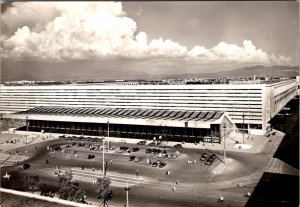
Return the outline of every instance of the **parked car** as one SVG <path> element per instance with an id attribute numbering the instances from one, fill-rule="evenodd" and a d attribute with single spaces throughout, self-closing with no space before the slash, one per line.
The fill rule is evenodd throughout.
<path id="1" fill-rule="evenodd" d="M 77 153 L 77 150 L 74 150 L 70 151 L 71 154 L 73 154 Z"/>
<path id="2" fill-rule="evenodd" d="M 61 151 L 62 149 L 62 148 L 58 146 L 53 149 L 56 151 Z"/>
<path id="3" fill-rule="evenodd" d="M 159 167 L 162 168 L 166 166 L 166 163 L 164 162 L 160 162 Z"/>
<path id="4" fill-rule="evenodd" d="M 18 164 L 17 169 L 21 170 L 25 170 L 31 167 L 30 164 L 26 164 L 28 163 L 20 165 L 19 166 Z"/>
<path id="5" fill-rule="evenodd" d="M 151 142 L 147 145 L 152 146 L 156 146 L 156 143 L 155 142 Z"/>
<path id="6" fill-rule="evenodd" d="M 140 141 L 136 144 L 141 145 L 145 145 L 146 143 L 146 141 Z"/>
<path id="7" fill-rule="evenodd" d="M 91 154 L 89 156 L 88 154 L 88 159 L 91 159 L 95 158 L 95 155 Z"/>
<path id="8" fill-rule="evenodd" d="M 153 162 L 152 165 L 152 167 L 157 167 L 158 166 L 158 162 Z"/>
<path id="9" fill-rule="evenodd" d="M 153 148 L 148 150 L 151 151 L 147 153 L 156 154 L 162 153 L 161 152 L 161 150 L 159 149 Z M 147 152 L 147 150 L 145 151 Z"/>
<path id="10" fill-rule="evenodd" d="M 121 145 L 120 150 L 124 150 L 125 151 L 129 149 L 129 147 L 123 146 L 122 147 Z"/>
<path id="11" fill-rule="evenodd" d="M 129 161 L 134 161 L 136 157 L 137 156 L 130 156 L 129 159 Z"/>
<path id="12" fill-rule="evenodd" d="M 173 146 L 176 148 L 182 148 L 182 145 L 181 144 L 177 144 Z"/>
<path id="13" fill-rule="evenodd" d="M 207 159 L 208 155 L 207 153 L 203 153 L 200 159 L 201 161 L 205 161 Z"/>
<path id="14" fill-rule="evenodd" d="M 131 149 L 133 150 L 131 151 L 135 152 L 139 151 L 139 148 L 135 147 Z"/>
<path id="15" fill-rule="evenodd" d="M 212 154 L 207 160 L 205 163 L 207 165 L 213 164 L 211 163 L 215 160 L 216 156 L 215 154 Z"/>

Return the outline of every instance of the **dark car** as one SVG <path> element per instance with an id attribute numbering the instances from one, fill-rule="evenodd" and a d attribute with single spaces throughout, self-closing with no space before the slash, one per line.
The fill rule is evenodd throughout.
<path id="1" fill-rule="evenodd" d="M 145 145 L 146 143 L 146 141 L 140 141 L 136 144 L 141 145 Z"/>
<path id="2" fill-rule="evenodd" d="M 62 149 L 62 148 L 58 146 L 53 149 L 56 151 L 61 151 Z"/>
<path id="3" fill-rule="evenodd" d="M 176 148 L 182 148 L 182 145 L 181 144 L 177 144 L 173 146 Z"/>
<path id="4" fill-rule="evenodd" d="M 156 146 L 156 143 L 155 142 L 151 142 L 147 145 L 152 146 Z"/>
<path id="5" fill-rule="evenodd" d="M 89 156 L 88 154 L 88 159 L 91 159 L 95 158 L 95 155 L 91 154 Z"/>
<path id="6" fill-rule="evenodd" d="M 205 163 L 207 165 L 213 164 L 211 163 L 215 160 L 216 156 L 215 154 L 212 154 L 207 160 Z"/>
<path id="7" fill-rule="evenodd" d="M 17 166 L 17 169 L 21 170 L 25 170 L 31 167 L 30 164 L 26 164 L 28 163 Z"/>
<path id="8" fill-rule="evenodd" d="M 158 154 L 162 152 L 161 151 L 160 149 L 154 149 L 156 148 L 152 149 L 152 151 L 154 154 Z"/>
<path id="9" fill-rule="evenodd" d="M 162 162 L 160 162 L 159 167 L 162 168 L 166 166 L 166 163 Z"/>
<path id="10" fill-rule="evenodd" d="M 129 147 L 123 146 L 122 147 L 121 145 L 120 150 L 124 150 L 125 151 L 129 149 Z"/>
<path id="11" fill-rule="evenodd" d="M 70 148 L 71 146 L 70 145 L 66 145 L 65 149 L 66 148 Z"/>
<path id="12" fill-rule="evenodd" d="M 158 166 L 158 162 L 153 162 L 152 165 L 152 167 L 157 167 Z"/>
<path id="13" fill-rule="evenodd" d="M 74 142 L 73 141 L 72 146 L 75 146 L 77 144 Z"/>
<path id="14" fill-rule="evenodd" d="M 137 156 L 130 156 L 129 159 L 129 161 L 134 161 L 136 157 Z"/>
<path id="15" fill-rule="evenodd" d="M 205 161 L 207 159 L 208 155 L 207 153 L 203 153 L 200 159 L 201 161 Z"/>
<path id="16" fill-rule="evenodd" d="M 159 149 L 154 148 L 150 149 L 152 148 L 148 149 L 150 148 L 146 149 L 146 153 L 157 154 L 161 153 L 161 150 Z"/>
<path id="17" fill-rule="evenodd" d="M 135 147 L 131 149 L 133 150 L 131 151 L 135 152 L 139 151 L 139 148 Z"/>
<path id="18" fill-rule="evenodd" d="M 80 143 L 76 146 L 80 147 L 84 147 L 86 145 L 84 143 Z"/>

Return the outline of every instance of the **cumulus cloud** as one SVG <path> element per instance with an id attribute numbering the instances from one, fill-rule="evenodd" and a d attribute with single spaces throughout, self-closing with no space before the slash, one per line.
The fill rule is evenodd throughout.
<path id="1" fill-rule="evenodd" d="M 291 58 L 282 56 L 276 57 L 274 54 L 270 56 L 265 52 L 260 49 L 257 49 L 255 45 L 249 40 L 244 40 L 242 46 L 240 47 L 234 44 L 229 44 L 225 42 L 221 42 L 216 46 L 210 49 L 206 49 L 205 47 L 197 46 L 194 47 L 188 52 L 188 56 L 194 59 L 197 59 L 206 63 L 212 62 L 215 63 L 220 62 L 231 63 L 253 63 L 276 64 L 288 64 L 291 60 Z"/>
<path id="2" fill-rule="evenodd" d="M 77 59 L 84 59 L 104 57 L 119 56 L 136 58 L 145 57 L 183 57 L 189 60 L 195 60 L 201 63 L 243 63 L 286 64 L 291 61 L 289 57 L 270 55 L 255 46 L 250 40 L 245 40 L 242 46 L 221 42 L 213 48 L 208 49 L 203 46 L 195 46 L 190 50 L 185 46 L 178 43 L 170 39 L 166 39 L 160 38 L 149 40 L 146 32 L 141 32 L 137 33 L 137 26 L 135 21 L 127 16 L 120 2 L 52 2 L 45 4 L 34 2 L 16 2 L 1 15 L 1 20 L 7 23 L 12 19 L 17 27 L 12 35 L 8 33 L 1 36 L 1 53 L 3 58 L 30 58 L 60 60 Z M 27 25 L 26 22 L 32 22 Z"/>

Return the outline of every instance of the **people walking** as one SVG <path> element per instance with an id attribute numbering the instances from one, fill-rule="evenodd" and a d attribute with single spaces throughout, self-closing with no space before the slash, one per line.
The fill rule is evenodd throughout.
<path id="1" fill-rule="evenodd" d="M 179 180 L 176 180 L 176 185 L 179 185 Z"/>
<path id="2" fill-rule="evenodd" d="M 246 192 L 248 193 L 244 194 L 244 198 L 245 197 L 249 198 L 251 194 L 250 192 Z"/>
<path id="3" fill-rule="evenodd" d="M 224 197 L 222 196 L 218 199 L 218 203 L 223 203 L 224 199 Z"/>
<path id="4" fill-rule="evenodd" d="M 82 166 L 82 170 L 84 170 L 84 166 Z"/>
<path id="5" fill-rule="evenodd" d="M 176 188 L 175 185 L 172 189 L 172 191 L 176 191 Z"/>
<path id="6" fill-rule="evenodd" d="M 136 172 L 136 176 L 138 179 L 139 173 L 138 168 Z"/>

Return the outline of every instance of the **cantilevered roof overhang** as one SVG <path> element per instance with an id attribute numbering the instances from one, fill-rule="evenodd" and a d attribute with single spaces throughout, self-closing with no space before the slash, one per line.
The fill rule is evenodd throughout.
<path id="1" fill-rule="evenodd" d="M 46 120 L 51 121 L 74 122 L 101 123 L 121 124 L 138 125 L 160 126 L 177 127 L 204 128 L 211 128 L 211 124 L 221 124 L 224 117 L 227 117 L 230 122 L 233 123 L 232 121 L 226 112 L 206 111 L 161 110 L 147 109 L 123 109 L 101 108 L 91 108 L 59 107 L 36 107 L 23 112 L 12 114 L 6 114 L 4 118 L 26 119 L 31 120 Z"/>

